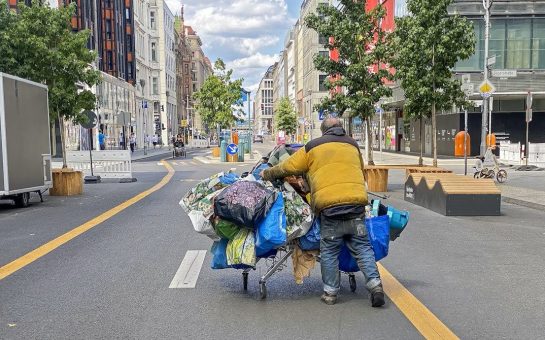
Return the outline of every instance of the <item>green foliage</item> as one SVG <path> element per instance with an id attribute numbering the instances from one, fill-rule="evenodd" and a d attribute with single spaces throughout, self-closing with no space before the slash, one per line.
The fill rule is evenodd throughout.
<path id="1" fill-rule="evenodd" d="M 284 97 L 280 99 L 280 100 L 277 106 L 275 114 L 276 114 L 275 121 L 276 126 L 277 130 L 282 131 L 289 135 L 291 135 L 295 133 L 297 129 L 297 118 L 294 107 L 288 98 Z"/>
<path id="2" fill-rule="evenodd" d="M 465 102 L 463 93 L 460 88 L 460 82 L 452 76 L 451 70 L 457 62 L 468 58 L 473 54 L 476 41 L 472 23 L 457 15 L 450 16 L 446 10 L 453 0 L 408 0 L 408 9 L 412 15 L 396 19 L 396 29 L 392 37 L 395 54 L 393 65 L 396 70 L 396 76 L 405 91 L 405 114 L 408 119 L 417 119 L 430 116 L 434 102 L 437 109 L 448 109 L 454 104 L 458 106 L 463 106 Z"/>
<path id="3" fill-rule="evenodd" d="M 0 4 L 0 67 L 0 71 L 45 84 L 49 87 L 49 106 L 51 118 L 61 117 L 78 122 L 84 119 L 81 115 L 82 110 L 95 108 L 96 100 L 94 94 L 84 88 L 97 84 L 99 80 L 99 73 L 90 66 L 96 59 L 96 53 L 87 49 L 87 45 L 90 35 L 89 31 L 72 32 L 70 21 L 75 9 L 75 4 L 57 9 L 50 8 L 42 2 L 34 1 L 32 6 L 28 7 L 21 3 L 17 14 L 8 9 L 4 0 Z"/>
<path id="4" fill-rule="evenodd" d="M 198 111 L 205 126 L 210 127 L 218 125 L 222 128 L 229 128 L 238 119 L 234 114 L 234 105 L 240 105 L 243 79 L 231 80 L 233 70 L 226 70 L 225 64 L 221 58 L 214 63 L 215 73 L 206 79 L 199 91 L 194 94 L 194 98 L 196 101 L 196 110 Z"/>
<path id="5" fill-rule="evenodd" d="M 335 93 L 329 98 L 325 98 L 318 108 L 341 114 L 348 110 L 351 116 L 370 117 L 374 114 L 376 104 L 380 99 L 391 95 L 391 89 L 384 85 L 384 81 L 392 78 L 390 71 L 384 67 L 377 69 L 375 65 L 389 65 L 391 55 L 388 36 L 387 32 L 382 30 L 379 23 L 387 15 L 384 7 L 380 5 L 370 11 L 365 11 L 366 1 L 341 0 L 338 7 L 329 6 L 325 4 L 319 6 L 316 14 L 309 15 L 306 19 L 307 26 L 315 30 L 322 36 L 333 37 L 333 41 L 324 46 L 329 49 L 338 51 L 339 57 L 338 62 L 319 55 L 314 58 L 314 63 L 317 69 L 331 76 L 325 85 L 331 90 L 341 86 L 345 93 Z"/>

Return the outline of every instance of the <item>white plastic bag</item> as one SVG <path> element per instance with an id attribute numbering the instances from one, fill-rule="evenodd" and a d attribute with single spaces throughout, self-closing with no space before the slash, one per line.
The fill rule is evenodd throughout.
<path id="1" fill-rule="evenodd" d="M 188 215 L 196 232 L 203 234 L 207 236 L 216 241 L 220 240 L 215 231 L 212 224 L 209 219 L 204 216 L 202 211 L 193 210 L 188 213 Z"/>

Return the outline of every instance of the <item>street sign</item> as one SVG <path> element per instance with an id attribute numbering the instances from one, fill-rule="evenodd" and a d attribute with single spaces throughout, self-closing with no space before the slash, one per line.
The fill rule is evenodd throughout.
<path id="1" fill-rule="evenodd" d="M 471 74 L 463 74 L 462 77 L 462 83 L 464 84 L 466 83 L 470 83 L 471 81 Z"/>
<path id="2" fill-rule="evenodd" d="M 319 120 L 321 121 L 325 119 L 325 112 L 323 109 L 319 111 Z"/>
<path id="3" fill-rule="evenodd" d="M 305 118 L 302 117 L 298 119 L 299 124 L 304 124 L 305 122 Z"/>
<path id="4" fill-rule="evenodd" d="M 187 127 L 188 125 L 188 120 L 181 120 L 180 124 L 182 128 L 183 127 Z"/>
<path id="5" fill-rule="evenodd" d="M 463 85 L 462 83 L 461 89 L 465 94 L 466 97 L 469 97 L 473 95 L 474 89 L 474 85 L 470 83 L 464 83 Z"/>
<path id="6" fill-rule="evenodd" d="M 482 82 L 479 87 L 479 91 L 481 94 L 483 98 L 487 98 L 496 91 L 495 87 L 494 86 L 489 80 L 486 80 Z"/>
<path id="7" fill-rule="evenodd" d="M 92 111 L 88 110 L 83 112 L 83 115 L 86 116 L 87 120 L 81 124 L 82 127 L 87 129 L 91 129 L 95 127 L 97 123 L 97 115 Z"/>
<path id="8" fill-rule="evenodd" d="M 526 122 L 529 123 L 532 121 L 533 115 L 533 109 L 530 108 L 526 110 Z"/>
<path id="9" fill-rule="evenodd" d="M 229 155 L 233 155 L 238 154 L 238 146 L 235 144 L 229 144 L 227 147 L 227 152 Z"/>
<path id="10" fill-rule="evenodd" d="M 492 73 L 492 77 L 499 78 L 512 78 L 517 77 L 517 70 L 501 69 L 494 69 L 496 70 L 492 70 L 491 75 Z"/>
<path id="11" fill-rule="evenodd" d="M 491 66 L 495 64 L 496 62 L 496 56 L 491 56 L 493 57 L 489 57 L 487 61 L 487 66 Z"/>

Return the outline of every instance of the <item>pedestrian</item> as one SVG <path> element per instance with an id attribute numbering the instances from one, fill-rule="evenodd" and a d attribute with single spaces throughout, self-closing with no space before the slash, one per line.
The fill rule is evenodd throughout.
<path id="1" fill-rule="evenodd" d="M 105 136 L 101 130 L 98 135 L 99 146 L 100 150 L 105 150 Z"/>
<path id="2" fill-rule="evenodd" d="M 130 149 L 132 153 L 135 151 L 136 143 L 136 137 L 134 133 L 131 133 L 130 138 Z"/>
<path id="3" fill-rule="evenodd" d="M 154 134 L 152 138 L 152 143 L 154 147 L 154 149 L 155 149 L 158 143 L 158 138 L 157 134 Z"/>
<path id="4" fill-rule="evenodd" d="M 346 134 L 339 119 L 331 117 L 325 119 L 321 126 L 323 136 L 311 141 L 283 162 L 262 172 L 262 177 L 269 181 L 293 175 L 307 175 L 311 191 L 311 204 L 313 211 L 321 223 L 321 268 L 324 292 L 320 299 L 328 305 L 335 305 L 340 287 L 339 254 L 344 241 L 357 262 L 366 279 L 366 286 L 371 294 L 371 303 L 373 307 L 381 307 L 385 302 L 383 287 L 365 225 L 365 207 L 368 201 L 363 170 L 363 162 L 357 142 Z"/>

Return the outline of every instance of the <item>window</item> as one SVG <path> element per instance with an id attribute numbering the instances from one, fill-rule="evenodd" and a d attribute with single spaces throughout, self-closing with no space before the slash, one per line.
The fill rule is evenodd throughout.
<path id="1" fill-rule="evenodd" d="M 533 35 L 532 46 L 532 69 L 545 69 L 545 19 L 539 18 L 541 19 L 534 19 Z"/>
<path id="2" fill-rule="evenodd" d="M 327 59 L 329 59 L 329 51 L 321 51 L 320 50 L 319 55 Z"/>
<path id="3" fill-rule="evenodd" d="M 321 35 L 319 37 L 319 44 L 321 45 L 325 45 L 329 43 L 329 37 Z"/>
<path id="4" fill-rule="evenodd" d="M 157 77 L 153 77 L 152 80 L 152 94 L 157 95 L 158 93 L 158 79 Z"/>
<path id="5" fill-rule="evenodd" d="M 113 56 L 112 51 L 107 51 L 107 60 L 108 70 L 113 70 Z"/>
<path id="6" fill-rule="evenodd" d="M 129 79 L 133 79 L 133 64 L 132 62 L 128 62 L 127 67 L 128 68 L 127 73 Z"/>
<path id="7" fill-rule="evenodd" d="M 150 28 L 154 30 L 156 29 L 155 14 L 155 12 L 150 12 Z"/>
<path id="8" fill-rule="evenodd" d="M 325 83 L 327 80 L 327 75 L 319 75 L 319 91 L 322 92 L 328 91 L 327 86 L 326 87 Z"/>
<path id="9" fill-rule="evenodd" d="M 157 43 L 153 42 L 151 44 L 151 59 L 154 63 L 155 62 L 157 61 L 157 57 L 156 44 Z"/>
<path id="10" fill-rule="evenodd" d="M 106 39 L 111 40 L 112 38 L 112 24 L 110 19 L 106 19 Z"/>
<path id="11" fill-rule="evenodd" d="M 197 81 L 196 73 L 194 72 L 192 72 L 191 75 L 192 81 Z"/>
<path id="12" fill-rule="evenodd" d="M 531 64 L 530 60 L 531 58 L 531 19 L 516 19 L 514 20 L 510 20 L 507 25 L 506 44 L 507 50 L 505 63 L 505 67 L 509 69 L 529 69 Z"/>
<path id="13" fill-rule="evenodd" d="M 126 41 L 127 51 L 130 52 L 131 52 L 133 48 L 132 43 L 132 37 L 131 35 L 127 35 L 126 37 Z"/>
<path id="14" fill-rule="evenodd" d="M 131 22 L 131 10 L 128 8 L 126 8 L 125 11 L 125 17 L 127 22 Z"/>
<path id="15" fill-rule="evenodd" d="M 197 92 L 197 85 L 198 84 L 194 83 L 193 82 L 192 87 L 193 92 Z"/>
<path id="16" fill-rule="evenodd" d="M 184 72 L 185 74 L 189 74 L 189 66 L 190 65 L 186 64 L 184 66 Z"/>

